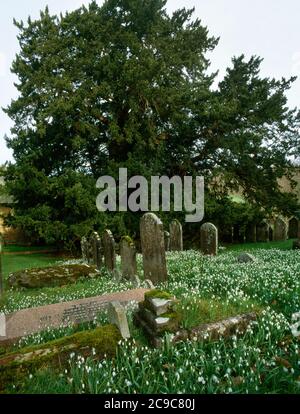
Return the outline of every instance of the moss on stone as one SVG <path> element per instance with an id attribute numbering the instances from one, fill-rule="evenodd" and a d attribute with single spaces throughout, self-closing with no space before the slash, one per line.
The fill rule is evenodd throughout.
<path id="1" fill-rule="evenodd" d="M 134 242 L 132 238 L 130 236 L 126 235 L 127 236 L 123 236 L 121 240 L 121 241 L 124 240 L 131 246 L 134 246 Z"/>
<path id="2" fill-rule="evenodd" d="M 45 367 L 61 367 L 65 365 L 71 352 L 79 353 L 84 356 L 92 356 L 92 350 L 95 350 L 95 359 L 102 359 L 106 356 L 111 358 L 115 356 L 118 341 L 122 338 L 118 328 L 114 325 L 106 325 L 93 330 L 80 332 L 74 334 L 67 337 L 51 341 L 44 344 L 26 347 L 14 353 L 7 354 L 0 359 L 0 392 L 4 391 L 7 384 L 11 383 L 16 384 L 20 382 L 24 376 L 34 372 L 38 369 Z"/>
<path id="3" fill-rule="evenodd" d="M 72 264 L 70 265 L 63 265 L 29 269 L 18 271 L 9 275 L 8 284 L 11 287 L 38 288 L 47 287 L 62 286 L 70 283 L 74 283 L 81 278 L 95 277 L 99 273 L 96 266 L 76 264 Z"/>
<path id="4" fill-rule="evenodd" d="M 160 290 L 156 289 L 153 290 L 149 291 L 145 293 L 145 299 L 146 297 L 151 298 L 168 299 L 173 299 L 174 297 L 173 295 L 165 291 Z"/>

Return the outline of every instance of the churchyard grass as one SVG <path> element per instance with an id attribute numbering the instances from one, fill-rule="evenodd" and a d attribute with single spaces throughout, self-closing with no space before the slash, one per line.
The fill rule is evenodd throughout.
<path id="1" fill-rule="evenodd" d="M 12 272 L 29 268 L 50 266 L 52 264 L 58 261 L 58 257 L 52 254 L 39 253 L 27 254 L 22 254 L 21 251 L 16 251 L 16 253 L 12 254 L 3 255 L 3 267 L 4 277 L 7 278 L 8 274 Z"/>
<path id="2" fill-rule="evenodd" d="M 128 311 L 130 327 L 134 340 L 126 341 L 119 347 L 116 359 L 97 362 L 73 357 L 65 371 L 41 371 L 27 379 L 20 388 L 11 383 L 8 392 L 42 393 L 192 393 L 300 393 L 299 339 L 292 337 L 290 326 L 292 313 L 300 311 L 300 251 L 281 249 L 250 249 L 257 260 L 253 263 L 236 263 L 240 249 L 226 249 L 216 257 L 204 257 L 195 251 L 188 251 L 167 253 L 169 281 L 161 284 L 160 288 L 169 291 L 182 300 L 182 310 L 186 327 L 246 312 L 259 311 L 258 321 L 251 324 L 244 336 L 207 343 L 190 341 L 171 346 L 167 339 L 162 349 L 153 349 L 149 347 L 142 333 L 132 325 L 132 305 Z M 102 294 L 132 288 L 130 282 L 117 283 L 104 271 L 99 279 L 84 281 L 63 288 L 39 289 L 34 292 L 8 292 L 6 304 L 2 309 L 6 312 L 30 306 Z M 95 322 L 75 328 L 63 328 L 36 334 L 22 340 L 20 346 L 42 342 L 72 333 L 77 329 L 86 329 L 94 326 Z M 138 255 L 138 272 L 142 279 L 142 262 Z M 106 314 L 99 314 L 102 323 L 106 323 Z M 200 317 L 197 309 L 202 310 Z M 243 251 L 249 250 L 243 245 Z"/>

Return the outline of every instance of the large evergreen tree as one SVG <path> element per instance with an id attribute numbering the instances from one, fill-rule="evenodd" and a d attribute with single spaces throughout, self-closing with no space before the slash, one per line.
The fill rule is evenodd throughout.
<path id="1" fill-rule="evenodd" d="M 150 175 L 157 174 L 178 175 L 191 174 L 205 175 L 209 184 L 217 174 L 227 188 L 241 185 L 247 198 L 261 207 L 290 211 L 296 208 L 292 198 L 278 191 L 277 178 L 286 173 L 289 166 L 289 156 L 295 152 L 298 138 L 298 112 L 287 110 L 285 93 L 293 79 L 280 81 L 259 78 L 260 58 L 252 58 L 247 62 L 243 56 L 233 60 L 233 64 L 216 91 L 211 90 L 214 75 L 208 76 L 209 61 L 205 56 L 217 43 L 200 21 L 192 19 L 193 10 L 180 9 L 169 16 L 165 11 L 166 0 L 108 0 L 100 7 L 96 2 L 60 17 L 50 15 L 47 8 L 38 21 L 15 22 L 20 32 L 18 37 L 21 49 L 13 64 L 12 70 L 18 77 L 19 97 L 5 110 L 15 123 L 11 137 L 6 140 L 13 150 L 16 163 L 7 167 L 5 174 L 9 189 L 17 201 L 14 215 L 9 222 L 22 227 L 31 235 L 47 241 L 75 239 L 94 226 L 104 226 L 111 217 L 97 213 L 95 202 L 95 180 L 102 174 L 116 175 L 118 168 L 126 166 L 131 174 Z M 125 225 L 134 227 L 129 215 L 117 215 L 113 219 L 118 225 L 117 231 L 122 232 Z M 220 185 L 210 185 L 207 193 L 213 199 L 222 200 L 225 195 Z"/>

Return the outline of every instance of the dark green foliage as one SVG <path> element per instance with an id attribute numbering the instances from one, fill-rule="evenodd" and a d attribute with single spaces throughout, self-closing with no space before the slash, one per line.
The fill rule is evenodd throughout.
<path id="1" fill-rule="evenodd" d="M 102 175 L 111 175 L 117 178 L 119 167 L 127 167 L 129 176 L 138 174 L 148 178 L 152 175 L 205 175 L 207 200 L 222 205 L 225 193 L 230 189 L 241 187 L 247 200 L 259 208 L 274 209 L 290 213 L 296 209 L 296 204 L 292 197 L 280 194 L 276 179 L 287 173 L 288 156 L 299 152 L 298 117 L 296 111 L 287 110 L 285 93 L 293 80 L 262 79 L 259 75 L 261 59 L 254 57 L 247 62 L 243 56 L 233 59 L 233 64 L 216 91 L 211 90 L 214 75 L 208 76 L 207 71 L 209 64 L 206 54 L 216 46 L 218 40 L 210 36 L 199 20 L 192 20 L 193 10 L 178 10 L 168 17 L 165 8 L 166 0 L 107 0 L 101 7 L 94 1 L 88 6 L 59 17 L 50 15 L 47 8 L 36 21 L 15 23 L 19 30 L 20 52 L 13 63 L 12 70 L 19 80 L 17 87 L 21 95 L 5 110 L 14 122 L 11 138 L 7 138 L 8 146 L 13 149 L 16 164 L 8 166 L 4 173 L 9 190 L 17 202 L 14 216 L 8 218 L 8 223 L 21 228 L 34 240 L 50 243 L 78 245 L 79 238 L 93 229 L 101 231 L 108 226 L 119 236 L 129 233 L 134 238 L 138 232 L 139 214 L 119 213 L 100 214 L 96 209 L 96 179 Z M 214 177 L 222 177 L 222 186 L 214 181 Z"/>

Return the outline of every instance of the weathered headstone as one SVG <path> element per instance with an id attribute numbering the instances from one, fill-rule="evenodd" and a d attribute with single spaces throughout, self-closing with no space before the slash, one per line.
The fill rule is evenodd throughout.
<path id="1" fill-rule="evenodd" d="M 201 251 L 206 255 L 217 255 L 218 251 L 218 231 L 215 225 L 211 223 L 205 223 L 201 226 L 200 231 L 200 235 Z"/>
<path id="2" fill-rule="evenodd" d="M 287 239 L 287 230 L 288 232 L 287 226 L 285 222 L 282 218 L 278 217 L 277 217 L 274 224 L 274 235 L 273 239 L 276 241 L 283 241 Z"/>
<path id="3" fill-rule="evenodd" d="M 123 339 L 131 338 L 130 337 L 130 333 L 127 319 L 125 310 L 123 306 L 118 301 L 114 301 L 109 304 L 108 310 L 108 314 L 109 322 L 117 326 L 120 332 Z"/>
<path id="4" fill-rule="evenodd" d="M 256 236 L 257 242 L 268 242 L 269 240 L 269 224 L 265 221 L 263 221 L 256 226 Z"/>
<path id="5" fill-rule="evenodd" d="M 254 256 L 248 253 L 241 253 L 238 257 L 238 259 L 237 259 L 239 263 L 246 263 L 255 262 L 255 260 L 256 260 Z"/>
<path id="6" fill-rule="evenodd" d="M 182 227 L 181 223 L 177 220 L 173 220 L 170 224 L 170 250 L 173 251 L 182 251 L 183 249 L 183 240 Z"/>
<path id="7" fill-rule="evenodd" d="M 101 243 L 101 239 L 98 233 L 97 232 L 93 232 L 90 238 L 91 249 L 92 257 L 92 264 L 95 265 L 99 270 L 102 266 L 102 260 Z"/>
<path id="8" fill-rule="evenodd" d="M 154 213 L 147 213 L 141 218 L 140 225 L 140 233 L 143 258 L 144 279 L 150 279 L 154 284 L 167 281 L 167 270 L 165 250 L 163 225 L 160 219 Z"/>
<path id="9" fill-rule="evenodd" d="M 161 343 L 161 336 L 167 332 L 172 333 L 176 332 L 179 327 L 180 318 L 175 308 L 177 301 L 173 295 L 156 290 L 145 293 L 145 300 L 141 303 L 140 301 L 138 310 L 134 315 L 134 320 L 137 325 L 142 327 L 154 346 L 159 346 Z"/>
<path id="10" fill-rule="evenodd" d="M 114 238 L 110 230 L 105 230 L 102 238 L 104 257 L 104 262 L 107 269 L 112 272 L 116 266 L 115 242 Z"/>
<path id="11" fill-rule="evenodd" d="M 170 233 L 166 231 L 164 231 L 164 239 L 165 247 L 165 251 L 169 251 L 170 249 Z"/>
<path id="12" fill-rule="evenodd" d="M 121 271 L 122 275 L 124 278 L 129 280 L 137 274 L 136 251 L 134 243 L 129 237 L 123 237 L 120 244 L 121 266 Z"/>
<path id="13" fill-rule="evenodd" d="M 289 220 L 289 222 L 288 235 L 289 239 L 294 239 L 298 237 L 298 233 L 300 225 L 299 226 L 299 222 L 295 217 Z"/>

